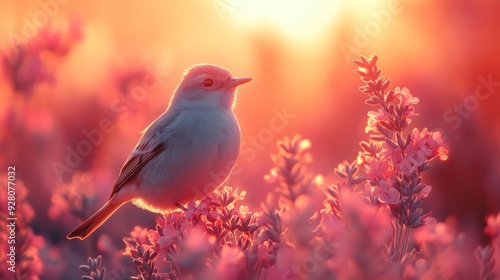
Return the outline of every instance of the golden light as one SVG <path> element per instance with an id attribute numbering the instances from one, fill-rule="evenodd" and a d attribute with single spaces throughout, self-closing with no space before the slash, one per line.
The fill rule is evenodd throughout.
<path id="1" fill-rule="evenodd" d="M 285 34 L 296 39 L 305 39 L 314 37 L 320 35 L 331 27 L 336 18 L 336 16 L 340 10 L 341 0 L 320 0 L 312 2 L 304 0 L 280 0 L 264 1 L 260 1 L 240 1 L 240 5 L 235 5 L 233 10 L 230 14 L 235 21 L 250 25 L 257 25 L 262 24 L 277 28 Z"/>

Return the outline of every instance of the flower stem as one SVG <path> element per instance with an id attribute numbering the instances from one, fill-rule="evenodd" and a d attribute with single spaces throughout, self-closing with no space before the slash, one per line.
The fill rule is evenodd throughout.
<path id="1" fill-rule="evenodd" d="M 406 253 L 408 247 L 410 234 L 412 228 L 406 225 L 405 228 L 405 235 L 403 243 L 403 251 L 402 249 L 401 255 L 399 261 L 403 258 Z"/>

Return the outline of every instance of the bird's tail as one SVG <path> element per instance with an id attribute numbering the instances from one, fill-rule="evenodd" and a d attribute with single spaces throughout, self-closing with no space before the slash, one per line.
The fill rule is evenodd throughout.
<path id="1" fill-rule="evenodd" d="M 86 238 L 105 222 L 118 208 L 128 201 L 120 200 L 115 198 L 117 197 L 112 197 L 108 202 L 89 218 L 84 222 L 68 234 L 67 238 L 70 239 L 78 238 L 82 240 Z"/>

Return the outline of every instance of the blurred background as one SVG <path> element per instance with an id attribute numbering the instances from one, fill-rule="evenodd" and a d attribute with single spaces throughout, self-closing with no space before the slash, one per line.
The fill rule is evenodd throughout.
<path id="1" fill-rule="evenodd" d="M 391 87 L 406 87 L 421 101 L 415 108 L 420 115 L 410 126 L 443 131 L 450 154 L 448 161 L 437 162 L 424 178 L 433 188 L 425 206 L 440 222 L 453 216 L 460 230 L 481 238 L 485 214 L 500 212 L 500 20 L 500 1 L 360 0 L 353 1 L 251 0 L 118 1 L 42 0 L 38 1 L 0 1 L 0 163 L 5 172 L 8 165 L 17 165 L 17 181 L 23 181 L 28 191 L 26 201 L 33 207 L 34 217 L 31 223 L 34 233 L 43 237 L 46 275 L 60 275 L 76 266 L 72 263 L 60 266 L 60 255 L 74 256 L 76 264 L 90 254 L 80 242 L 66 240 L 65 235 L 79 223 L 54 202 L 58 188 L 68 184 L 86 188 L 94 194 L 94 209 L 104 203 L 122 165 L 139 138 L 139 132 L 165 110 L 173 90 L 182 76 L 182 71 L 195 63 L 213 63 L 229 69 L 234 75 L 252 77 L 255 81 L 240 87 L 236 109 L 242 131 L 242 148 L 238 165 L 227 184 L 247 190 L 247 205 L 258 207 L 273 187 L 262 178 L 273 167 L 269 155 L 276 151 L 275 141 L 298 133 L 312 142 L 310 171 L 324 176 L 326 183 L 336 182 L 332 170 L 343 160 L 356 160 L 360 140 L 365 140 L 366 113 L 371 109 L 357 88 L 362 85 L 351 59 L 377 54 L 383 76 L 393 79 Z M 118 211 L 97 233 L 107 233 L 109 240 L 101 246 L 124 247 L 120 238 L 129 234 L 135 224 L 152 228 L 156 215 L 128 205 Z"/>

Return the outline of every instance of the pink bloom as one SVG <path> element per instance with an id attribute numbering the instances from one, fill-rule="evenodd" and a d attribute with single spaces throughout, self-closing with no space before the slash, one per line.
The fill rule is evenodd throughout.
<path id="1" fill-rule="evenodd" d="M 146 228 L 141 227 L 139 226 L 135 226 L 133 230 L 130 234 L 132 238 L 133 238 L 141 244 L 146 244 L 148 240 L 149 234 L 149 230 Z"/>
<path id="2" fill-rule="evenodd" d="M 421 279 L 424 274 L 429 270 L 430 265 L 427 260 L 426 260 L 422 258 L 421 259 L 417 259 L 414 263 L 407 263 L 404 269 L 403 274 L 403 279 Z"/>
<path id="3" fill-rule="evenodd" d="M 382 190 L 379 195 L 378 198 L 381 203 L 392 204 L 398 204 L 402 201 L 404 200 L 400 195 L 398 191 L 394 188 L 390 188 L 386 190 Z"/>
<path id="4" fill-rule="evenodd" d="M 399 164 L 399 170 L 404 173 L 406 174 L 410 174 L 417 170 L 419 166 L 423 164 L 425 160 L 426 159 L 422 160 L 421 152 L 419 150 L 415 150 L 417 151 L 413 154 L 408 155 L 404 157 L 403 161 Z"/>
<path id="5" fill-rule="evenodd" d="M 160 238 L 160 233 L 158 231 L 154 230 L 150 230 L 148 233 L 148 239 L 151 244 L 155 244 L 158 243 L 158 239 Z"/>
<path id="6" fill-rule="evenodd" d="M 204 215 L 208 214 L 208 203 L 204 201 L 202 201 L 197 205 L 194 201 L 190 201 L 187 206 L 187 210 L 185 212 L 185 217 L 189 219 L 200 216 L 200 215 Z"/>
<path id="7" fill-rule="evenodd" d="M 415 171 L 427 161 L 432 159 L 436 156 L 439 156 L 441 160 L 447 160 L 447 150 L 443 146 L 443 140 L 440 132 L 428 132 L 425 128 L 421 131 L 415 128 L 412 133 L 412 140 L 409 146 L 404 151 L 405 155 L 403 159 L 399 164 L 399 169 L 404 173 L 411 173 Z"/>
<path id="8" fill-rule="evenodd" d="M 43 270 L 43 264 L 40 258 L 39 251 L 44 245 L 44 241 L 43 237 L 34 234 L 32 228 L 28 226 L 34 216 L 34 212 L 30 204 L 25 200 L 28 194 L 28 190 L 21 180 L 17 180 L 15 187 L 16 197 L 16 204 L 15 217 L 17 218 L 15 231 L 16 243 L 16 270 L 17 274 L 13 274 L 15 279 L 39 279 L 38 275 L 42 274 Z M 10 194 L 8 194 L 7 180 L 5 179 L 0 184 L 0 203 L 4 205 L 0 211 L 1 220 L 0 225 L 2 229 L 0 232 L 0 240 L 5 241 L 0 244 L 0 250 L 2 253 L 0 256 L 0 271 L 8 273 L 7 268 L 11 266 L 8 262 L 10 257 L 6 254 L 12 250 L 9 248 L 15 244 L 7 243 L 9 231 L 3 228 L 7 229 L 7 223 L 11 223 L 4 217 L 10 217 L 10 213 L 7 207 Z M 3 178 L 7 178 L 7 173 L 0 173 Z"/>
<path id="9" fill-rule="evenodd" d="M 156 241 L 156 245 L 158 249 L 158 251 L 168 251 L 171 244 L 172 244 L 171 240 L 165 236 L 160 236 Z"/>
<path id="10" fill-rule="evenodd" d="M 415 231 L 414 240 L 419 244 L 429 243 L 438 246 L 448 245 L 452 243 L 455 237 L 453 230 L 449 228 L 451 227 L 445 223 L 437 223 L 436 218 L 429 217 L 425 219 L 425 225 Z"/>
<path id="11" fill-rule="evenodd" d="M 93 191 L 92 177 L 86 173 L 76 173 L 72 178 L 71 183 L 66 183 L 61 185 L 54 189 L 51 199 L 51 205 L 48 211 L 48 214 L 51 219 L 55 219 L 59 218 L 61 214 L 73 213 L 82 218 L 86 217 L 96 201 L 96 197 Z"/>
<path id="12" fill-rule="evenodd" d="M 377 182 L 379 186 L 381 191 L 385 191 L 386 192 L 390 189 L 394 188 L 391 180 L 380 180 Z"/>
<path id="13" fill-rule="evenodd" d="M 48 26 L 40 29 L 36 35 L 22 44 L 16 45 L 15 51 L 0 58 L 0 62 L 5 70 L 5 74 L 12 84 L 14 91 L 30 94 L 39 84 L 46 83 L 52 84 L 56 81 L 51 62 L 56 58 L 65 56 L 75 44 L 82 38 L 81 23 L 76 20 L 70 20 L 68 29 L 64 31 L 55 31 Z"/>
<path id="14" fill-rule="evenodd" d="M 427 159 L 431 159 L 435 157 L 435 156 L 439 156 L 442 161 L 446 160 L 448 156 L 448 151 L 444 147 L 444 141 L 442 137 L 442 133 L 440 131 L 434 132 L 428 132 L 426 128 L 421 131 L 415 128 L 412 134 L 412 142 L 416 145 L 414 146 L 420 147 L 423 152 L 427 155 Z"/>
<path id="15" fill-rule="evenodd" d="M 417 97 L 413 97 L 408 88 L 404 87 L 401 89 L 400 87 L 396 87 L 394 92 L 395 96 L 399 98 L 400 100 L 400 106 L 403 107 L 407 106 L 408 105 L 413 105 L 418 104 L 419 100 Z"/>
<path id="16" fill-rule="evenodd" d="M 389 116 L 390 117 L 388 113 L 380 109 L 379 108 L 377 112 L 373 111 L 370 111 L 367 113 L 368 117 L 367 125 L 365 129 L 365 133 L 375 132 L 379 131 L 377 129 L 377 125 L 382 121 L 384 121 L 389 120 Z"/>
<path id="17" fill-rule="evenodd" d="M 496 215 L 498 216 L 491 215 L 486 218 L 487 225 L 484 231 L 484 232 L 492 238 L 497 238 L 500 232 L 500 213 Z"/>
<path id="18" fill-rule="evenodd" d="M 420 198 L 423 199 L 423 198 L 427 198 L 431 191 L 432 190 L 432 186 L 428 185 L 424 185 L 426 186 L 416 195 Z"/>
<path id="19" fill-rule="evenodd" d="M 246 218 L 247 216 L 252 214 L 252 212 L 250 211 L 248 206 L 241 205 L 239 208 L 239 209 L 238 213 L 241 218 Z"/>
<path id="20" fill-rule="evenodd" d="M 389 212 L 382 208 L 375 207 L 372 205 L 366 203 L 357 193 L 353 193 L 349 191 L 343 191 L 340 200 L 342 207 L 342 213 L 344 221 L 348 226 L 350 231 L 361 230 L 365 236 L 362 238 L 368 238 L 372 241 L 378 244 L 385 242 L 387 237 L 392 234 L 391 231 Z M 359 238 L 360 236 L 355 237 L 351 236 L 350 238 Z M 367 240 L 363 240 L 364 243 Z"/>
<path id="21" fill-rule="evenodd" d="M 149 232 L 148 237 L 151 243 L 154 244 L 158 251 L 168 251 L 170 246 L 180 240 L 183 235 L 188 235 L 192 229 L 192 225 L 189 221 L 188 223 L 186 218 L 183 214 L 178 211 L 174 211 L 169 214 L 165 215 L 165 219 L 158 219 L 158 224 L 161 228 L 159 233 Z"/>
<path id="22" fill-rule="evenodd" d="M 265 267 L 270 267 L 272 266 L 276 263 L 277 259 L 276 254 L 273 253 L 274 246 L 268 241 L 264 241 L 262 244 L 258 245 L 257 252 L 257 260 Z"/>
<path id="23" fill-rule="evenodd" d="M 244 200 L 247 192 L 244 190 L 240 190 L 240 188 L 238 187 L 234 190 L 233 195 L 236 200 Z"/>
<path id="24" fill-rule="evenodd" d="M 206 215 L 208 216 L 206 216 L 209 221 L 214 222 L 220 217 L 219 213 L 216 211 L 213 210 L 211 211 Z"/>
<path id="25" fill-rule="evenodd" d="M 200 255 L 204 255 L 211 250 L 215 243 L 215 237 L 212 236 L 208 238 L 203 229 L 197 228 L 193 228 L 186 236 L 186 240 L 184 244 L 187 251 L 186 256 Z"/>
<path id="26" fill-rule="evenodd" d="M 403 161 L 403 155 L 402 151 L 400 147 L 395 148 L 384 142 L 382 145 L 382 151 L 379 153 L 381 157 L 385 157 L 392 161 L 393 165 L 396 166 Z"/>
<path id="27" fill-rule="evenodd" d="M 386 179 L 391 177 L 393 173 L 393 169 L 392 164 L 388 161 L 384 159 L 373 159 L 366 167 L 366 177 L 368 180 L 372 180 L 374 181 L 382 179 Z"/>
<path id="28" fill-rule="evenodd" d="M 367 182 L 365 185 L 364 190 L 364 194 L 368 197 L 370 202 L 374 203 L 376 198 L 377 198 L 380 193 L 380 187 L 376 185 L 374 186 L 370 183 Z"/>
<path id="29" fill-rule="evenodd" d="M 97 247 L 99 252 L 107 254 L 111 254 L 116 251 L 113 241 L 109 235 L 105 234 L 102 234 L 98 236 Z"/>
<path id="30" fill-rule="evenodd" d="M 220 259 L 216 267 L 216 270 L 220 279 L 228 280 L 233 279 L 239 279 L 240 274 L 246 265 L 246 260 L 245 255 L 242 250 L 238 247 L 231 247 L 225 244 L 222 248 L 220 255 Z"/>

